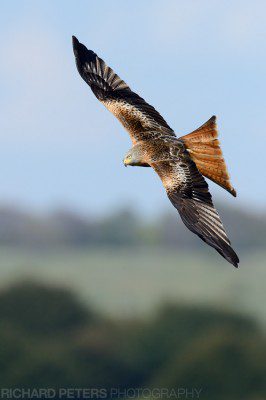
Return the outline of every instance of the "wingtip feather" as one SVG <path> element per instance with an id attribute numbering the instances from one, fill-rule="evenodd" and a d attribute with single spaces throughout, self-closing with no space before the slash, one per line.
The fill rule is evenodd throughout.
<path id="1" fill-rule="evenodd" d="M 219 249 L 216 249 L 224 258 L 236 268 L 239 268 L 239 259 L 237 255 L 231 246 L 225 245 L 226 246 L 221 246 L 221 251 L 220 253 Z"/>
<path id="2" fill-rule="evenodd" d="M 239 259 L 235 252 L 233 250 L 234 255 L 233 253 L 233 257 L 231 257 L 231 261 L 230 261 L 233 266 L 237 269 L 239 268 Z"/>
<path id="3" fill-rule="evenodd" d="M 76 51 L 80 43 L 79 42 L 77 38 L 73 35 L 72 38 L 72 44 L 74 52 L 75 54 L 75 49 Z"/>
<path id="4" fill-rule="evenodd" d="M 82 63 L 87 62 L 95 61 L 96 57 L 96 54 L 91 50 L 90 50 L 83 44 L 74 36 L 72 36 L 72 41 L 74 54 L 77 60 Z"/>

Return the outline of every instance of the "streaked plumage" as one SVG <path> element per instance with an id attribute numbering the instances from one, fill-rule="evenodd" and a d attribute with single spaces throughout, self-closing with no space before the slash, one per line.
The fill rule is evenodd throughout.
<path id="1" fill-rule="evenodd" d="M 151 166 L 160 177 L 170 200 L 179 213 L 185 225 L 205 242 L 216 249 L 220 254 L 237 268 L 239 260 L 232 248 L 219 216 L 213 205 L 211 195 L 208 190 L 208 186 L 203 175 L 212 180 L 236 197 L 236 193 L 231 184 L 219 144 L 215 117 L 213 117 L 202 126 L 190 134 L 178 139 L 173 131 L 159 113 L 142 98 L 132 91 L 126 83 L 92 51 L 88 49 L 73 36 L 73 46 L 77 68 L 81 76 L 90 87 L 95 95 L 118 119 L 129 133 L 133 146 L 125 159 L 128 165 Z"/>

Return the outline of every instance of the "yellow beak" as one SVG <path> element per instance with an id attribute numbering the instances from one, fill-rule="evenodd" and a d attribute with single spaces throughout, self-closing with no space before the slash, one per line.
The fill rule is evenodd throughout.
<path id="1" fill-rule="evenodd" d="M 129 166 L 129 159 L 125 158 L 123 161 L 125 167 L 127 167 L 128 164 Z"/>

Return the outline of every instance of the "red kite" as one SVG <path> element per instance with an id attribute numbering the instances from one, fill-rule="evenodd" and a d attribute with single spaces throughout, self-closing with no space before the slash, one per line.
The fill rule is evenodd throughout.
<path id="1" fill-rule="evenodd" d="M 209 193 L 208 186 L 203 176 L 207 177 L 225 189 L 235 197 L 237 193 L 232 186 L 219 143 L 215 115 L 203 125 L 188 135 L 177 138 L 174 132 L 160 114 L 142 98 L 131 90 L 127 84 L 100 58 L 93 51 L 89 50 L 73 36 L 73 47 L 77 68 L 81 76 L 91 89 L 99 101 L 116 116 L 129 133 L 133 146 L 124 157 L 124 165 L 152 167 L 159 176 L 166 190 L 169 199 L 177 210 L 187 228 L 197 235 L 205 242 L 214 248 L 230 263 L 237 267 L 239 262 L 238 257 L 232 248 L 219 216 L 213 205 L 211 194 Z"/>

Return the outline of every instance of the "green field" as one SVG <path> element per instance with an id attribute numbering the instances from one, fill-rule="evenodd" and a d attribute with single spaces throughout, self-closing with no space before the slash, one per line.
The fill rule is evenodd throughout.
<path id="1" fill-rule="evenodd" d="M 266 273 L 264 259 L 265 255 L 261 253 L 251 254 L 242 259 L 240 270 L 235 269 L 214 253 L 208 258 L 204 258 L 203 253 L 183 254 L 179 252 L 162 250 L 152 248 L 138 249 L 111 249 L 73 250 L 33 251 L 2 247 L 0 251 L 0 275 L 2 287 L 19 280 L 35 280 L 68 287 L 75 291 L 81 299 L 107 314 L 118 317 L 140 315 L 150 312 L 163 302 L 172 301 L 206 304 L 237 310 L 259 318 L 262 322 L 266 324 L 266 310 L 264 305 L 266 297 L 265 289 Z"/>

